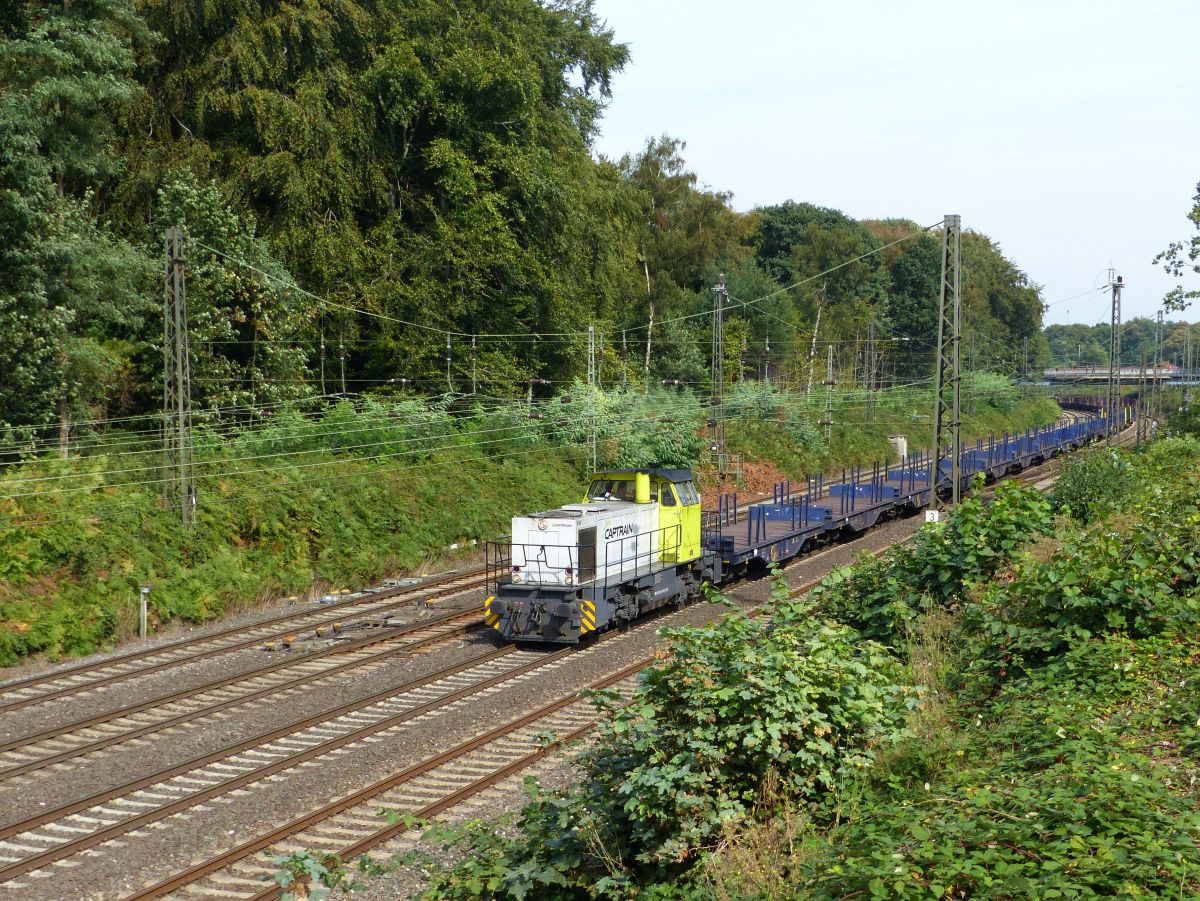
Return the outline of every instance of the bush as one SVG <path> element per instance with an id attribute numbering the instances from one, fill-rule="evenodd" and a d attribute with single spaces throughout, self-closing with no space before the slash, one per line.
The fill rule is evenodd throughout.
<path id="1" fill-rule="evenodd" d="M 747 821 L 763 801 L 779 796 L 811 800 L 844 784 L 872 761 L 878 745 L 898 738 L 915 693 L 898 684 L 898 663 L 886 650 L 846 627 L 813 619 L 798 603 L 778 602 L 772 620 L 732 612 L 716 625 L 663 631 L 672 644 L 670 657 L 644 673 L 630 705 L 607 693 L 599 702 L 613 716 L 601 724 L 595 748 L 580 758 L 587 777 L 569 790 L 535 798 L 519 817 L 520 837 L 509 841 L 478 827 L 464 835 L 471 854 L 456 869 L 436 875 L 424 898 L 551 898 L 640 896 L 638 886 L 680 875 L 731 825 Z"/>
<path id="2" fill-rule="evenodd" d="M 1146 636 L 1160 631 L 1169 623 L 1200 621 L 1200 595 L 1196 592 L 1200 570 L 1200 492 L 1200 476 L 1194 476 L 1191 492 L 1158 492 L 1132 507 L 1132 518 L 1119 523 L 1101 522 L 1070 538 L 1045 561 L 1021 560 L 1009 578 L 995 582 L 968 611 L 968 625 L 981 639 L 980 660 L 1004 667 L 1045 659 L 1093 636 L 1110 633 Z"/>
<path id="3" fill-rule="evenodd" d="M 1055 509 L 1065 512 L 1080 522 L 1089 522 L 1100 512 L 1112 510 L 1124 500 L 1134 487 L 1134 478 L 1128 453 L 1117 449 L 1105 448 L 1087 452 L 1068 461 L 1055 486 L 1052 499 Z"/>
<path id="4" fill-rule="evenodd" d="M 947 609 L 964 601 L 970 588 L 991 578 L 1040 534 L 1047 534 L 1052 526 L 1049 504 L 1039 491 L 1017 483 L 1000 484 L 991 502 L 977 496 L 964 498 L 946 524 L 924 526 L 910 546 L 898 546 L 879 558 L 864 556 L 853 566 L 837 570 L 819 584 L 810 596 L 824 614 L 851 625 L 873 639 L 899 646 L 908 635 L 908 627 L 930 604 Z"/>

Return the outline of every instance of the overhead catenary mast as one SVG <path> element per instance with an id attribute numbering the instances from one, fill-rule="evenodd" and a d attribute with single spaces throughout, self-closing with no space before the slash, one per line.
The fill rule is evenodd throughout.
<path id="1" fill-rule="evenodd" d="M 1114 276 L 1114 271 L 1109 269 L 1109 283 L 1111 290 L 1111 316 L 1109 350 L 1109 370 L 1106 405 L 1107 417 L 1107 440 L 1110 445 L 1121 430 L 1121 375 L 1120 368 L 1121 346 L 1121 293 L 1124 286 L 1123 277 L 1119 275 Z"/>
<path id="2" fill-rule="evenodd" d="M 194 526 L 196 519 L 196 487 L 194 482 L 190 364 L 186 295 L 186 263 L 183 229 L 173 226 L 166 231 L 166 285 L 164 301 L 164 328 L 163 435 L 164 459 L 163 499 L 167 507 L 180 509 L 184 526 Z"/>
<path id="3" fill-rule="evenodd" d="M 933 454 L 930 487 L 934 493 L 942 468 L 942 461 L 948 450 L 951 460 L 951 495 L 950 508 L 956 507 L 960 500 L 961 414 L 961 216 L 947 215 L 944 221 L 943 234 L 937 354 L 934 381 L 935 404 L 933 426 Z M 939 502 L 939 509 L 945 509 L 945 505 Z"/>
<path id="4" fill-rule="evenodd" d="M 709 447 L 718 472 L 724 475 L 727 469 L 726 464 L 725 429 L 723 413 L 724 361 L 724 334 L 723 321 L 724 305 L 728 295 L 725 283 L 725 276 L 722 272 L 714 289 L 714 307 L 712 331 L 711 386 L 709 429 Z"/>

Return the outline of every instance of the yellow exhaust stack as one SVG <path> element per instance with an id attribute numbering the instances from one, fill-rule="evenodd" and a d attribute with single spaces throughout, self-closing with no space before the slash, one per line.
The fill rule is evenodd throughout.
<path id="1" fill-rule="evenodd" d="M 635 501 L 639 504 L 646 504 L 650 503 L 650 475 L 646 472 L 637 472 L 635 475 Z"/>

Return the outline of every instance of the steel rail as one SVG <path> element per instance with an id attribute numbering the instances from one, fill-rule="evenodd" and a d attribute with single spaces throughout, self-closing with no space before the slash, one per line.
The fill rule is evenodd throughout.
<path id="1" fill-rule="evenodd" d="M 378 591 L 367 597 L 348 597 L 320 608 L 303 612 L 294 611 L 280 614 L 252 623 L 233 626 L 203 635 L 187 636 L 149 648 L 135 650 L 96 661 L 86 662 L 48 672 L 0 683 L 0 693 L 7 693 L 62 678 L 133 661 L 147 657 L 182 649 L 192 645 L 233 636 L 251 629 L 265 627 L 331 610 L 341 610 L 382 600 L 388 600 L 421 592 L 426 589 L 440 587 L 449 582 L 483 575 L 482 568 L 463 572 L 450 573 L 419 583 Z M 287 634 L 288 629 L 277 634 Z"/>
<path id="2" fill-rule="evenodd" d="M 479 579 L 473 573 L 398 591 L 373 595 L 369 598 L 357 598 L 315 610 L 284 615 L 265 622 L 233 627 L 211 635 L 199 636 L 159 648 L 150 649 L 95 663 L 0 686 L 0 695 L 52 681 L 102 669 L 237 635 L 258 631 L 265 625 L 274 625 L 281 621 L 318 617 L 315 621 L 304 623 L 298 627 L 307 630 L 342 622 L 348 608 L 356 606 L 370 607 L 368 613 L 407 605 L 408 601 L 398 600 L 431 588 L 443 592 L 457 593 L 469 590 Z M 255 636 L 184 656 L 177 656 L 148 665 L 77 683 L 6 702 L 0 702 L 0 714 L 48 701 L 165 670 L 182 663 L 190 663 L 215 657 L 289 635 L 297 629 L 285 629 Z M 446 588 L 447 583 L 471 578 L 471 584 L 451 589 Z M 322 615 L 331 610 L 341 611 L 329 616 Z"/>
<path id="3" fill-rule="evenodd" d="M 274 830 L 200 863 L 127 897 L 125 901 L 146 901 L 157 898 L 215 872 L 302 831 L 477 749 L 509 735 L 580 700 L 583 692 L 576 692 L 426 760 L 416 764 Z M 522 757 L 414 812 L 413 817 L 424 819 L 439 814 L 513 774 L 527 768 L 553 750 L 568 745 L 595 727 L 596 719 L 553 742 Z M 400 835 L 410 827 L 405 823 L 396 823 L 336 852 L 342 860 L 349 860 Z M 641 659 L 590 685 L 587 690 L 601 690 L 635 675 L 655 662 L 654 656 Z M 823 580 L 822 575 L 790 590 L 789 598 L 803 596 Z M 262 901 L 279 897 L 279 886 L 270 886 L 247 900 Z M 912 540 L 907 536 L 871 553 L 877 557 L 894 547 Z"/>
<path id="4" fill-rule="evenodd" d="M 433 757 L 429 758 L 256 838 L 191 867 L 127 897 L 124 901 L 146 901 L 163 895 L 232 864 L 291 836 L 429 772 L 469 753 L 503 738 L 564 708 L 580 702 L 583 696 L 581 689 L 512 721 L 505 723 Z M 582 727 L 417 811 L 415 815 L 420 818 L 433 816 L 530 765 L 551 752 L 570 743 L 595 726 L 595 721 Z M 401 822 L 388 827 L 340 852 L 345 859 L 388 841 L 409 827 Z M 601 690 L 626 679 L 653 663 L 654 658 L 649 656 L 593 683 L 587 690 Z M 254 897 L 274 897 L 260 893 Z"/>
<path id="5" fill-rule="evenodd" d="M 468 610 L 451 613 L 422 623 L 413 623 L 386 633 L 364 637 L 352 642 L 294 659 L 279 661 L 271 666 L 192 688 L 47 730 L 0 745 L 0 752 L 19 751 L 41 741 L 62 739 L 67 734 L 135 714 L 145 710 L 173 704 L 244 681 L 255 680 L 265 675 L 335 654 L 343 654 L 463 619 L 470 621 L 453 629 L 382 650 L 367 657 L 343 663 L 174 716 L 167 719 L 108 736 L 44 757 L 0 770 L 0 781 L 11 778 L 217 713 L 344 672 L 366 666 L 483 628 L 483 619 L 476 610 Z"/>
<path id="6" fill-rule="evenodd" d="M 414 691 L 436 681 L 453 676 L 463 671 L 516 652 L 516 647 L 505 646 L 395 687 L 388 688 L 365 697 L 279 727 L 270 732 L 229 744 L 210 752 L 118 786 L 107 789 L 14 823 L 0 827 L 0 839 L 4 839 L 36 827 L 183 774 L 309 727 L 321 724 L 364 707 Z M 0 879 L 4 878 L 6 868 L 0 867 Z M 389 717 L 380 722 L 390 722 Z"/>
<path id="7" fill-rule="evenodd" d="M 497 727 L 434 757 L 412 766 L 318 810 L 300 817 L 268 834 L 253 839 L 128 897 L 126 901 L 156 898 L 216 871 L 350 808 L 495 740 L 502 738 L 535 721 L 579 701 L 581 693 L 577 692 L 549 704 L 514 721 Z M 579 736 L 572 733 L 522 759 L 524 763 L 514 762 L 416 812 L 415 816 L 422 818 L 435 815 L 531 764 L 554 748 L 568 744 Z M 404 824 L 395 824 L 337 853 L 344 859 L 349 859 L 400 834 L 408 827 Z M 588 687 L 593 690 L 602 689 L 625 679 L 654 663 L 655 657 L 648 657 L 627 666 Z M 826 576 L 819 576 L 790 590 L 789 598 L 801 597 L 821 582 Z M 896 546 L 910 541 L 913 536 L 906 536 L 870 553 L 877 558 Z M 271 887 L 252 897 L 251 901 L 277 897 L 277 887 Z M 581 735 L 594 727 L 594 723 L 575 731 Z M 750 614 L 758 615 L 760 606 Z"/>
<path id="8" fill-rule="evenodd" d="M 256 782 L 405 722 L 542 667 L 574 652 L 574 648 L 564 648 L 431 701 L 304 750 L 296 752 L 264 766 L 189 794 L 156 808 L 0 867 L 0 883 L 79 853 L 214 798 Z M 226 749 L 192 761 L 61 807 L 0 830 L 0 837 L 5 838 L 97 805 L 111 799 L 182 774 L 231 755 Z M 463 670 L 514 651 L 503 648 L 450 669 Z M 349 710 L 320 714 L 305 725 L 316 725 L 365 705 L 361 702 L 345 705 Z M 240 750 L 250 750 L 264 742 L 262 738 L 249 741 Z M 296 731 L 296 726 L 276 730 L 278 738 Z M 396 695 L 395 689 L 380 695 Z"/>

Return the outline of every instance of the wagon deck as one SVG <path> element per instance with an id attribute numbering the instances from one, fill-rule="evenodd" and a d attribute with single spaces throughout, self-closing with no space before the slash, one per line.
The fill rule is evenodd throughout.
<path id="1" fill-rule="evenodd" d="M 705 514 L 703 542 L 705 550 L 720 557 L 720 571 L 743 568 L 752 561 L 784 561 L 837 536 L 863 532 L 884 519 L 929 505 L 933 501 L 930 484 L 935 464 L 931 454 L 919 453 L 896 465 L 844 470 L 840 479 L 827 481 L 822 476 L 800 483 L 785 481 L 774 485 L 772 500 L 740 505 L 737 492 L 720 497 L 717 509 Z M 980 472 L 991 481 L 1081 446 L 1106 432 L 1104 419 L 1091 419 L 994 437 L 964 449 L 959 474 L 960 488 L 965 489 Z M 938 493 L 949 493 L 953 476 L 948 452 L 942 456 L 936 482 Z"/>

